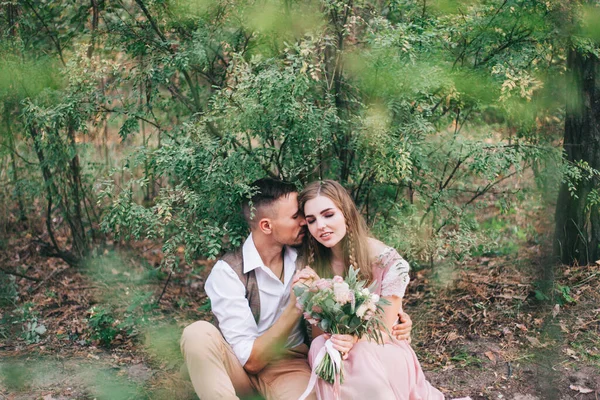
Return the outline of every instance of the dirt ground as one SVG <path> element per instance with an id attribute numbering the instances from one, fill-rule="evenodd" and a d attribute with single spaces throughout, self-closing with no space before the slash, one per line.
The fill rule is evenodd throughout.
<path id="1" fill-rule="evenodd" d="M 11 250 L 0 256 L 0 263 L 4 270 L 17 271 L 28 278 L 16 276 L 12 284 L 19 295 L 15 304 L 3 307 L 0 334 L 0 399 L 195 399 L 193 389 L 181 370 L 182 362 L 177 343 L 181 330 L 193 320 L 210 318 L 202 286 L 212 263 L 203 261 L 183 266 L 171 276 L 165 290 L 168 275 L 157 270 L 161 255 L 155 243 L 141 243 L 133 250 L 107 250 L 94 269 L 73 270 L 59 260 L 40 257 L 34 243 L 26 236 L 13 235 L 6 248 Z M 476 257 L 448 273 L 442 267 L 414 272 L 404 306 L 414 321 L 412 344 L 430 381 L 450 398 L 468 396 L 474 399 L 515 399 L 519 400 L 554 399 L 598 399 L 600 389 L 600 265 L 581 267 L 556 267 L 551 282 L 550 297 L 540 302 L 540 270 L 545 266 L 543 243 L 523 243 L 518 252 L 507 255 Z M 100 319 L 92 307 L 110 303 L 113 318 L 94 331 L 90 321 Z M 108 342 L 102 341 L 101 334 L 111 327 L 115 329 Z"/>

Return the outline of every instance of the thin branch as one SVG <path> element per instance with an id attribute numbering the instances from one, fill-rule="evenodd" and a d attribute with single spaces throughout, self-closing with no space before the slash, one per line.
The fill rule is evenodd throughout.
<path id="1" fill-rule="evenodd" d="M 30 294 L 35 292 L 48 281 L 57 275 L 69 269 L 69 267 L 65 267 L 65 268 L 55 270 L 42 280 L 34 287 L 29 290 Z"/>
<path id="2" fill-rule="evenodd" d="M 133 116 L 138 119 L 147 123 L 159 129 L 160 129 L 160 126 L 156 123 L 152 121 L 133 113 L 123 110 L 111 109 L 103 105 L 101 105 L 97 112 L 109 112 L 119 113 L 128 116 Z"/>
<path id="3" fill-rule="evenodd" d="M 146 17 L 146 18 L 150 23 L 153 29 L 160 38 L 165 46 L 166 45 L 168 44 L 168 41 L 152 17 L 149 11 L 142 0 L 135 0 L 135 1 L 138 5 Z"/>
<path id="4" fill-rule="evenodd" d="M 0 270 L 6 274 L 13 275 L 18 277 L 27 279 L 33 281 L 38 282 L 42 281 L 41 279 L 25 275 L 17 272 L 11 271 L 8 270 L 1 266 L 0 265 Z"/>
<path id="5" fill-rule="evenodd" d="M 473 202 L 478 198 L 485 194 L 493 187 L 497 185 L 503 181 L 513 176 L 519 172 L 517 171 L 514 172 L 499 179 L 494 182 L 489 183 L 482 189 L 478 189 L 469 201 L 464 204 L 461 208 L 461 215 L 467 207 L 469 205 Z M 448 223 L 450 219 L 445 219 L 443 223 L 440 225 L 436 231 L 437 235 Z"/>
<path id="6" fill-rule="evenodd" d="M 173 269 L 170 269 L 168 277 L 166 282 L 160 295 L 157 300 L 155 304 L 158 305 L 160 302 L 162 298 L 171 279 L 173 273 Z"/>
<path id="7" fill-rule="evenodd" d="M 465 203 L 464 207 L 468 206 L 470 204 L 488 191 L 493 187 L 507 179 L 517 174 L 520 171 L 515 171 L 491 183 L 489 183 L 482 189 L 477 189 L 477 191 L 473 197 L 466 203 Z"/>
<path id="8" fill-rule="evenodd" d="M 29 165 L 34 166 L 36 166 L 40 164 L 38 163 L 32 162 L 26 159 L 21 155 L 17 152 L 17 150 L 10 147 L 3 143 L 0 143 L 0 147 L 1 146 L 9 150 L 24 162 Z"/>
<path id="9" fill-rule="evenodd" d="M 63 57 L 61 44 L 60 43 L 59 38 L 55 37 L 46 23 L 43 18 L 37 11 L 33 6 L 29 0 L 24 0 L 24 1 L 29 7 L 42 24 L 47 31 L 50 37 L 50 38 L 54 43 L 57 49 L 59 56 L 60 59 L 63 65 L 66 66 L 66 63 Z"/>

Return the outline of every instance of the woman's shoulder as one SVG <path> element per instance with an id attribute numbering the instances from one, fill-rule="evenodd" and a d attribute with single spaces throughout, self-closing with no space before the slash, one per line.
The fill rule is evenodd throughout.
<path id="1" fill-rule="evenodd" d="M 370 237 L 368 238 L 369 254 L 369 259 L 371 263 L 375 263 L 381 261 L 382 258 L 391 253 L 397 254 L 396 250 L 392 247 L 389 246 L 377 239 Z"/>

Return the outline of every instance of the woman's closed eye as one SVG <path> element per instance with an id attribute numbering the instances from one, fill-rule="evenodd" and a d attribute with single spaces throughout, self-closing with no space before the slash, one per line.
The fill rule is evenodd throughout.
<path id="1" fill-rule="evenodd" d="M 322 217 L 326 218 L 330 218 L 334 216 L 336 214 L 333 212 L 328 212 L 322 215 L 324 216 Z M 306 218 L 306 220 L 307 224 L 311 224 L 316 221 L 316 218 L 312 217 L 313 218 L 310 217 Z"/>

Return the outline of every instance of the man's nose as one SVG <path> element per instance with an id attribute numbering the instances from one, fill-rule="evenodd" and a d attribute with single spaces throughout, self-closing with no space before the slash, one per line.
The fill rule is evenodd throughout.
<path id="1" fill-rule="evenodd" d="M 299 223 L 301 227 L 302 225 L 302 227 L 307 225 L 306 219 L 304 218 L 300 218 L 300 222 Z"/>

